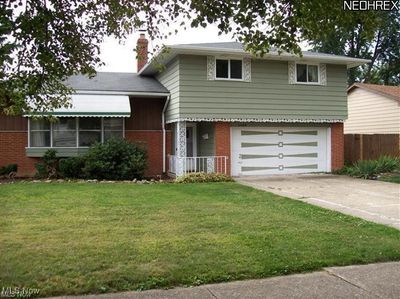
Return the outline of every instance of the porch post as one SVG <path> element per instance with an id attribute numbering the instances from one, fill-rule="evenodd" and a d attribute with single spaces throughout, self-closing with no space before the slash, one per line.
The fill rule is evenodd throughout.
<path id="1" fill-rule="evenodd" d="M 186 122 L 184 121 L 180 121 L 176 123 L 176 159 L 177 157 L 176 164 L 176 176 L 181 176 L 185 174 L 186 160 Z"/>

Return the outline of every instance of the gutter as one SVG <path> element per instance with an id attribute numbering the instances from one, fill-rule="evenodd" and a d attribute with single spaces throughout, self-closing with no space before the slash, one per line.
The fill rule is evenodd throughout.
<path id="1" fill-rule="evenodd" d="M 311 54 L 304 51 L 302 57 L 300 57 L 294 54 L 284 52 L 280 54 L 275 51 L 268 53 L 262 57 L 258 57 L 241 49 L 218 48 L 210 47 L 179 45 L 169 45 L 171 46 L 166 46 L 170 51 L 164 55 L 159 63 L 166 64 L 174 57 L 181 54 L 206 56 L 211 55 L 236 55 L 240 56 L 266 60 L 289 61 L 305 61 L 345 65 L 348 69 L 372 62 L 371 60 L 331 54 L 319 53 Z M 151 75 L 158 72 L 152 64 L 153 60 L 161 54 L 161 50 L 158 50 L 150 61 L 137 73 L 140 75 Z"/>
<path id="2" fill-rule="evenodd" d="M 80 94 L 101 95 L 118 95 L 133 96 L 154 97 L 162 97 L 169 96 L 170 92 L 145 92 L 125 91 L 107 91 L 87 90 L 76 90 L 71 94 Z"/>
<path id="3" fill-rule="evenodd" d="M 165 175 L 166 171 L 166 139 L 165 120 L 165 112 L 170 100 L 171 96 L 169 95 L 168 95 L 163 108 L 162 113 L 162 140 L 163 138 L 162 144 L 162 158 L 163 172 Z"/>

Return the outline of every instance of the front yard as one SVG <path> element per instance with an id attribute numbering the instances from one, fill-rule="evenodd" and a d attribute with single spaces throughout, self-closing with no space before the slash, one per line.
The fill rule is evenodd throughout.
<path id="1" fill-rule="evenodd" d="M 40 296 L 107 292 L 198 284 L 239 279 L 256 278 L 315 270 L 327 266 L 400 260 L 400 232 L 396 229 L 376 224 L 233 183 L 135 185 L 131 184 L 57 183 L 17 183 L 0 186 L 0 286 L 41 288 Z"/>

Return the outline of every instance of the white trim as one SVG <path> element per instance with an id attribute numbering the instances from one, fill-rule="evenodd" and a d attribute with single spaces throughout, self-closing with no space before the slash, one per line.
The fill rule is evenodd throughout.
<path id="1" fill-rule="evenodd" d="M 230 173 L 228 175 L 232 176 L 233 170 L 233 152 L 233 129 L 236 127 L 230 126 L 230 154 L 228 158 L 228 163 L 230 163 Z M 238 176 L 240 176 L 240 172 L 239 171 Z"/>
<path id="2" fill-rule="evenodd" d="M 76 148 L 79 148 L 79 119 L 78 117 L 74 118 L 76 119 L 76 131 L 77 129 L 76 134 Z"/>
<path id="3" fill-rule="evenodd" d="M 165 122 L 168 124 L 179 122 L 199 122 L 203 121 L 204 122 L 246 122 L 265 123 L 269 122 L 274 123 L 343 123 L 346 119 L 287 119 L 279 118 L 281 119 L 269 118 L 262 119 L 254 118 L 177 118 Z"/>
<path id="4" fill-rule="evenodd" d="M 332 151 L 331 146 L 332 146 L 331 141 L 331 127 L 328 127 L 327 130 L 327 140 L 326 144 L 327 152 L 326 158 L 327 156 L 327 172 L 331 172 L 332 171 L 331 156 Z"/>
<path id="5" fill-rule="evenodd" d="M 166 135 L 165 120 L 165 116 L 166 110 L 170 100 L 171 96 L 168 96 L 164 104 L 161 116 L 162 120 L 162 153 L 163 173 L 166 173 Z"/>
<path id="6" fill-rule="evenodd" d="M 166 45 L 166 47 L 169 51 L 167 54 L 163 52 L 164 48 L 157 51 L 153 57 L 138 73 L 140 75 L 150 75 L 158 72 L 157 64 L 152 63 L 155 59 L 159 63 L 166 64 L 176 56 L 182 54 L 208 56 L 227 55 L 239 55 L 243 57 L 251 57 L 266 60 L 291 61 L 313 61 L 318 63 L 337 64 L 345 65 L 348 69 L 372 62 L 368 59 L 363 59 L 344 56 L 335 55 L 320 53 L 313 53 L 303 52 L 301 57 L 298 55 L 284 52 L 280 53 L 277 51 L 272 51 L 266 54 L 262 57 L 259 55 L 254 55 L 242 49 L 235 49 L 223 48 L 207 47 L 184 45 Z"/>
<path id="7" fill-rule="evenodd" d="M 31 140 L 30 140 L 31 138 L 30 137 L 31 133 L 30 128 L 30 124 L 31 118 L 28 118 L 28 148 L 29 148 L 31 144 Z"/>
<path id="8" fill-rule="evenodd" d="M 100 95 L 116 95 L 135 96 L 158 96 L 163 97 L 171 95 L 169 94 L 171 93 L 167 93 L 147 92 L 143 92 L 123 91 L 107 91 L 87 90 L 81 90 L 77 89 L 73 94 L 81 94 Z"/>
<path id="9" fill-rule="evenodd" d="M 53 122 L 50 122 L 50 147 L 53 148 Z"/>
<path id="10" fill-rule="evenodd" d="M 296 62 L 295 65 L 295 84 L 306 85 L 321 85 L 320 65 L 319 63 L 300 62 Z M 318 82 L 308 82 L 308 65 L 312 65 L 317 66 L 318 70 Z M 307 82 L 298 81 L 297 78 L 297 65 L 306 65 L 306 76 Z"/>
<path id="11" fill-rule="evenodd" d="M 224 57 L 216 56 L 214 57 L 215 61 L 214 68 L 215 66 L 214 75 L 214 80 L 223 81 L 245 81 L 244 78 L 244 67 L 243 58 L 228 57 Z M 217 60 L 227 60 L 228 62 L 228 78 L 221 77 L 217 77 Z M 241 61 L 241 65 L 242 77 L 241 79 L 233 78 L 231 78 L 231 60 L 236 60 Z"/>

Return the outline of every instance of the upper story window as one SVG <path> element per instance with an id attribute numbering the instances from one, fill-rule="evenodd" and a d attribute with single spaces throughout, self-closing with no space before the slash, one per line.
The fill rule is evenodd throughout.
<path id="1" fill-rule="evenodd" d="M 315 64 L 296 64 L 296 82 L 298 83 L 302 83 L 319 84 L 319 80 L 320 76 L 319 71 L 319 66 Z"/>
<path id="2" fill-rule="evenodd" d="M 50 122 L 45 119 L 29 119 L 29 147 L 53 147 L 57 148 L 66 147 L 88 147 L 97 142 L 104 142 L 111 138 L 123 138 L 124 124 L 124 118 L 112 118 L 90 117 L 86 118 L 66 117 L 62 117 L 56 122 Z"/>
<path id="3" fill-rule="evenodd" d="M 243 78 L 243 62 L 242 60 L 234 59 L 216 59 L 216 71 L 215 75 L 216 79 L 225 79 L 238 80 L 242 80 Z"/>

